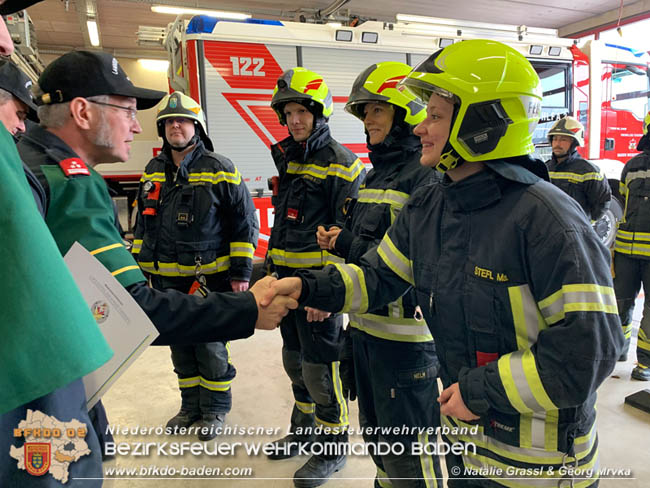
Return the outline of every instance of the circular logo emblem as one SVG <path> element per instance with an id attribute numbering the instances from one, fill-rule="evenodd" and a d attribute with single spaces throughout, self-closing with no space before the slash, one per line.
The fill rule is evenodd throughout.
<path id="1" fill-rule="evenodd" d="M 154 189 L 154 185 L 152 181 L 148 180 L 144 182 L 143 187 L 143 192 L 147 194 L 150 192 Z"/>
<path id="2" fill-rule="evenodd" d="M 95 319 L 98 324 L 102 324 L 108 318 L 109 314 L 109 307 L 107 302 L 101 300 L 94 303 L 91 307 L 91 311 Z"/>

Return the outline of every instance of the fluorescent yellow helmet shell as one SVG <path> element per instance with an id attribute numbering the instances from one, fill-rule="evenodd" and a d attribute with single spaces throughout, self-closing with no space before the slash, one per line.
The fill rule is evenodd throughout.
<path id="1" fill-rule="evenodd" d="M 401 83 L 414 94 L 426 103 L 433 92 L 454 102 L 456 106 L 447 149 L 441 156 L 441 162 L 460 159 L 471 162 L 506 158 L 524 155 L 534 152 L 532 137 L 540 115 L 542 90 L 539 78 L 529 61 L 518 51 L 500 42 L 485 40 L 468 40 L 455 43 L 436 52 L 416 67 Z"/>
<path id="2" fill-rule="evenodd" d="M 327 85 L 319 74 L 301 67 L 296 67 L 283 73 L 277 81 L 272 97 L 271 106 L 275 111 L 282 125 L 286 124 L 284 113 L 282 111 L 285 104 L 289 102 L 318 106 L 320 112 L 325 119 L 329 119 L 333 112 L 333 97 Z"/>
<path id="3" fill-rule="evenodd" d="M 411 72 L 411 67 L 406 64 L 398 62 L 383 62 L 372 65 L 362 72 L 356 79 L 345 107 L 346 111 L 363 121 L 364 117 L 364 104 L 381 102 L 388 103 L 401 108 L 405 111 L 404 121 L 412 126 L 421 122 L 426 116 L 425 107 L 413 94 L 406 90 L 399 91 L 396 85 Z"/>
<path id="4" fill-rule="evenodd" d="M 552 137 L 558 135 L 570 137 L 574 139 L 580 147 L 584 145 L 584 126 L 575 118 L 571 116 L 567 116 L 556 121 L 547 134 L 550 143 L 552 141 Z"/>
<path id="5" fill-rule="evenodd" d="M 650 112 L 648 112 L 645 117 L 644 119 L 643 128 L 643 132 L 645 136 L 648 132 L 648 128 L 650 125 Z"/>

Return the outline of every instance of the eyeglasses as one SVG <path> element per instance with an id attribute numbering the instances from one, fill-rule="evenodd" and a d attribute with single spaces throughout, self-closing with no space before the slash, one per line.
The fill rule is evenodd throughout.
<path id="1" fill-rule="evenodd" d="M 114 104 L 96 101 L 91 100 L 87 100 L 90 102 L 99 105 L 107 106 L 123 110 L 127 112 L 129 117 L 132 121 L 136 120 L 137 113 L 137 109 L 134 109 L 130 107 L 127 107 Z"/>

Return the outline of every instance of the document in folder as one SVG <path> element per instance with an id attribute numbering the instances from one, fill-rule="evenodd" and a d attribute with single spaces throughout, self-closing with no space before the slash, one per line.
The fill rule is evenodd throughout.
<path id="1" fill-rule="evenodd" d="M 106 340 L 114 352 L 113 357 L 101 367 L 83 378 L 86 394 L 88 409 L 92 408 L 111 386 L 157 337 L 159 333 L 149 319 L 132 297 L 101 263 L 80 244 L 76 242 L 65 255 L 64 259 L 73 276 L 76 283 L 93 314 Z"/>

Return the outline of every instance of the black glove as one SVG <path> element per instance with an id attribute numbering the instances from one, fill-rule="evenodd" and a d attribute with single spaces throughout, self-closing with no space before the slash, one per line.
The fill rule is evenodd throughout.
<path id="1" fill-rule="evenodd" d="M 345 396 L 351 401 L 357 400 L 357 392 L 353 356 L 352 341 L 347 328 L 343 333 L 343 340 L 342 347 L 339 359 L 340 361 L 340 375 Z"/>

